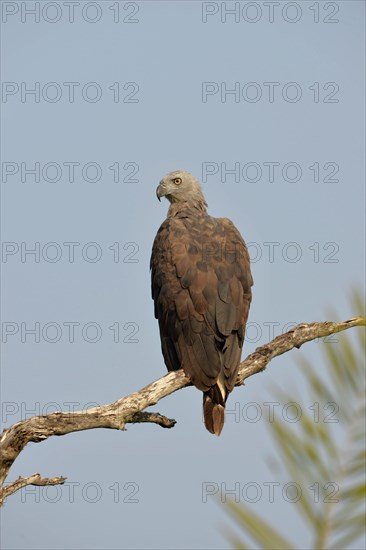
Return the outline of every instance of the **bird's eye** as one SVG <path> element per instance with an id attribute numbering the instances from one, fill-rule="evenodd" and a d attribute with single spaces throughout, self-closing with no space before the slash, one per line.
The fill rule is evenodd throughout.
<path id="1" fill-rule="evenodd" d="M 174 184 L 179 185 L 182 183 L 182 179 L 178 177 L 176 178 L 174 178 L 173 181 Z"/>

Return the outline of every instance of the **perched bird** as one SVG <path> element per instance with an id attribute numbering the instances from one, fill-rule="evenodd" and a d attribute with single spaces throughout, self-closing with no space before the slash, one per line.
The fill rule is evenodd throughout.
<path id="1" fill-rule="evenodd" d="M 203 392 L 203 408 L 205 427 L 213 434 L 220 435 L 224 424 L 224 409 L 229 394 L 235 386 L 251 299 L 252 280 L 249 257 L 245 243 L 240 234 L 228 218 L 213 218 L 207 212 L 207 205 L 199 183 L 192 174 L 179 170 L 168 174 L 161 180 L 156 192 L 158 199 L 165 196 L 170 202 L 168 216 L 159 228 L 153 244 L 150 266 L 155 315 L 159 323 L 162 351 L 168 371 L 182 369 L 196 387 Z"/>

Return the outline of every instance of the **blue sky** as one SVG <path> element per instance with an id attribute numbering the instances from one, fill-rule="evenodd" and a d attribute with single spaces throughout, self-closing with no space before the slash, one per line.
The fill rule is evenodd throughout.
<path id="1" fill-rule="evenodd" d="M 155 189 L 163 174 L 181 167 L 201 179 L 211 215 L 231 218 L 248 243 L 253 262 L 254 289 L 244 356 L 288 328 L 288 324 L 326 319 L 326 308 L 332 307 L 343 320 L 357 314 L 348 304 L 351 289 L 365 284 L 364 107 L 364 2 L 280 2 L 272 8 L 262 2 L 80 2 L 73 7 L 68 2 L 1 2 L 2 14 L 2 313 L 3 349 L 2 388 L 2 426 L 7 426 L 30 415 L 108 403 L 166 374 L 150 292 L 149 258 L 154 237 L 169 204 L 156 201 Z M 130 425 L 125 433 L 96 429 L 28 446 L 13 466 L 8 480 L 38 472 L 45 476 L 67 475 L 69 485 L 56 489 L 30 488 L 10 497 L 2 514 L 2 544 L 5 549 L 168 548 L 228 548 L 220 529 L 228 519 L 213 497 L 207 494 L 207 482 L 230 490 L 237 484 L 258 483 L 264 493 L 254 508 L 269 514 L 277 525 L 288 524 L 288 535 L 308 549 L 311 536 L 297 518 L 295 507 L 280 495 L 271 504 L 264 483 L 285 482 L 267 463 L 276 459 L 265 402 L 271 401 L 269 389 L 274 381 L 287 389 L 299 385 L 300 371 L 296 358 L 304 355 L 322 368 L 320 344 L 313 342 L 274 361 L 266 373 L 248 380 L 245 388 L 236 388 L 227 405 L 231 411 L 220 439 L 212 436 L 202 427 L 201 394 L 191 387 L 162 400 L 154 409 L 178 421 L 173 431 L 150 425 Z M 259 421 L 251 422 L 251 414 L 260 410 Z"/>

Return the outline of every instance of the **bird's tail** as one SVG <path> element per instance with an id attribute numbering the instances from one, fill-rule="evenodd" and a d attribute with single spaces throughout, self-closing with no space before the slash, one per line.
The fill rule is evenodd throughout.
<path id="1" fill-rule="evenodd" d="M 227 396 L 225 389 L 220 387 L 221 385 L 218 380 L 218 384 L 216 384 L 203 394 L 203 413 L 205 426 L 209 432 L 218 436 L 219 436 L 224 426 L 225 414 L 225 404 Z"/>

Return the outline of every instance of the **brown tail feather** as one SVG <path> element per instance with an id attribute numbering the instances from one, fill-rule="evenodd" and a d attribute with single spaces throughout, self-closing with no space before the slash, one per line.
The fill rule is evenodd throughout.
<path id="1" fill-rule="evenodd" d="M 208 391 L 203 394 L 203 406 L 204 422 L 206 427 L 209 432 L 218 436 L 219 436 L 222 430 L 224 425 L 225 415 L 225 400 L 222 396 L 219 387 L 216 385 Z"/>

